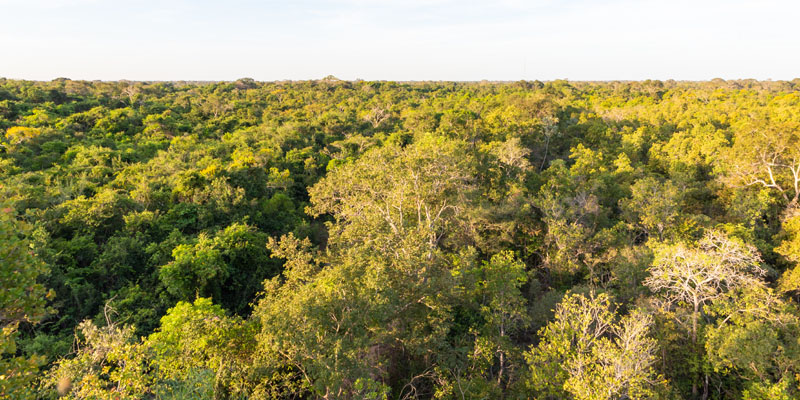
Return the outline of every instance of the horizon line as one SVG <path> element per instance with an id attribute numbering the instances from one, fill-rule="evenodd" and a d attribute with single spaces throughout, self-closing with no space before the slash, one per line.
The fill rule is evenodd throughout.
<path id="1" fill-rule="evenodd" d="M 40 79 L 17 78 L 0 76 L 0 80 L 13 81 L 38 82 L 43 83 L 61 81 L 102 82 L 160 83 L 232 83 L 244 80 L 249 80 L 260 83 L 283 83 L 306 82 L 319 82 L 324 81 L 357 83 L 358 82 L 384 82 L 407 83 L 506 83 L 529 82 L 540 82 L 545 83 L 562 81 L 580 83 L 600 83 L 665 82 L 693 83 L 710 82 L 794 82 L 800 80 L 800 76 L 789 79 L 778 79 L 768 78 L 764 79 L 752 78 L 731 78 L 727 79 L 719 77 L 708 79 L 677 79 L 673 78 L 665 79 L 652 78 L 638 79 L 572 79 L 568 78 L 546 79 L 487 79 L 465 80 L 429 79 L 410 80 L 406 79 L 402 80 L 390 79 L 343 79 L 330 75 L 321 78 L 261 80 L 249 77 L 242 77 L 235 79 L 154 79 L 86 79 L 63 77 L 59 77 L 47 80 Z"/>

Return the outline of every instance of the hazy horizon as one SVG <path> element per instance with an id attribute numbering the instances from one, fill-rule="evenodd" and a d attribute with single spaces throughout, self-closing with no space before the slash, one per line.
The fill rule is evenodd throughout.
<path id="1" fill-rule="evenodd" d="M 533 82 L 540 82 L 545 83 L 559 81 L 566 81 L 572 83 L 595 83 L 600 84 L 617 82 L 622 83 L 654 81 L 684 83 L 697 83 L 710 82 L 720 79 L 726 82 L 741 82 L 746 81 L 769 82 L 792 82 L 800 79 L 800 77 L 789 79 L 771 79 L 743 78 L 729 79 L 717 78 L 693 80 L 667 79 L 634 79 L 598 80 L 548 79 L 493 80 L 403 80 L 381 79 L 343 79 L 333 76 L 336 80 L 346 82 L 385 82 L 408 83 L 496 83 Z M 252 79 L 256 82 L 263 83 L 298 82 L 310 82 L 323 81 L 332 75 L 319 78 L 297 79 L 285 79 L 263 80 L 244 77 L 235 79 L 213 80 L 189 80 L 183 79 L 161 80 L 101 79 L 74 79 L 67 77 L 60 77 L 49 79 L 29 79 L 0 76 L 0 79 L 37 82 L 50 82 L 65 79 L 73 81 L 96 82 L 121 82 L 164 83 L 211 84 L 228 82 L 232 83 L 244 79 Z"/>

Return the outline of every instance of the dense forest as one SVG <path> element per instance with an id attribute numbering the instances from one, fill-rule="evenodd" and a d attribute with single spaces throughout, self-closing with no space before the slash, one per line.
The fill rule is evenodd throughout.
<path id="1" fill-rule="evenodd" d="M 155 399 L 800 399 L 800 81 L 620 82 L 391 82 L 343 81 L 330 77 L 316 81 L 272 82 L 93 82 L 59 79 L 48 82 L 0 80 L 0 398 Z"/>

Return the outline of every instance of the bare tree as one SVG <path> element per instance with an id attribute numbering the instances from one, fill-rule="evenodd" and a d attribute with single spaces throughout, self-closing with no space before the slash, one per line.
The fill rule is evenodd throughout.
<path id="1" fill-rule="evenodd" d="M 688 329 L 692 344 L 696 347 L 698 343 L 698 325 L 704 311 L 704 306 L 735 289 L 765 285 L 762 277 L 767 273 L 760 265 L 762 261 L 757 251 L 754 247 L 728 237 L 722 232 L 711 230 L 700 240 L 697 246 L 690 246 L 684 243 L 663 246 L 656 249 L 655 259 L 649 271 L 650 275 L 643 283 L 659 296 L 659 302 L 663 309 L 671 310 L 685 303 L 689 308 L 689 321 L 684 320 L 680 313 L 676 313 L 676 321 Z M 698 388 L 696 382 L 692 387 L 693 396 L 697 398 Z"/>
<path id="2" fill-rule="evenodd" d="M 657 249 L 653 266 L 649 269 L 650 275 L 643 283 L 660 296 L 662 307 L 671 308 L 680 303 L 688 304 L 692 308 L 691 325 L 692 340 L 696 342 L 697 323 L 703 306 L 720 297 L 730 290 L 753 285 L 758 286 L 764 285 L 762 278 L 767 272 L 760 267 L 761 259 L 755 248 L 730 238 L 721 232 L 712 230 L 707 233 L 695 248 L 682 243 L 667 246 Z"/>
<path id="3" fill-rule="evenodd" d="M 139 94 L 140 90 L 139 86 L 132 82 L 128 84 L 128 85 L 124 90 L 123 88 L 122 94 L 128 97 L 129 103 L 132 106 L 134 102 L 134 98 Z"/>
<path id="4" fill-rule="evenodd" d="M 364 119 L 372 125 L 372 127 L 376 129 L 389 119 L 392 115 L 390 110 L 380 106 L 375 106 L 370 112 L 365 115 Z"/>

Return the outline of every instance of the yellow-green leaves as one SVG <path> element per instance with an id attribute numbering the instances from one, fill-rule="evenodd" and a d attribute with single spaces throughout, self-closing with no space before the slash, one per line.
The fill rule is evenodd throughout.
<path id="1" fill-rule="evenodd" d="M 0 288 L 0 362 L 0 398 L 21 399 L 31 396 L 31 385 L 39 366 L 45 361 L 39 357 L 26 357 L 19 354 L 16 342 L 19 335 L 18 330 L 20 323 L 36 324 L 51 311 L 46 304 L 47 299 L 53 295 L 38 281 L 48 272 L 48 268 L 35 255 L 31 244 L 21 236 L 29 231 L 26 225 L 16 220 L 10 204 L 0 202 Z"/>
<path id="2" fill-rule="evenodd" d="M 331 245 L 368 244 L 373 248 L 386 254 L 401 251 L 397 246 L 408 233 L 424 235 L 431 249 L 439 247 L 444 240 L 469 240 L 474 232 L 469 223 L 470 210 L 476 201 L 475 161 L 465 143 L 432 136 L 422 136 L 414 143 L 405 147 L 390 145 L 369 151 L 356 161 L 331 170 L 325 179 L 309 189 L 312 205 L 306 210 L 313 215 L 331 214 L 340 224 L 331 227 Z"/>
<path id="3" fill-rule="evenodd" d="M 793 208 L 788 210 L 783 221 L 783 228 L 778 237 L 782 240 L 775 251 L 782 256 L 788 261 L 793 264 L 793 267 L 784 272 L 780 280 L 780 289 L 784 291 L 796 291 L 800 290 L 800 208 Z"/>
<path id="4" fill-rule="evenodd" d="M 631 221 L 646 232 L 659 239 L 663 239 L 665 231 L 674 230 L 680 214 L 680 190 L 670 181 L 661 182 L 657 179 L 652 177 L 646 177 L 635 182 L 631 187 L 632 195 L 631 199 L 624 199 L 620 201 L 620 205 Z"/>
<path id="5" fill-rule="evenodd" d="M 653 365 L 656 359 L 656 341 L 649 337 L 653 322 L 652 317 L 636 310 L 624 316 L 618 315 L 608 294 L 591 292 L 588 296 L 579 294 L 567 294 L 555 310 L 555 319 L 540 331 L 540 343 L 525 354 L 530 368 L 527 383 L 536 398 L 572 398 L 582 400 L 607 400 L 624 398 L 641 399 L 656 397 L 662 388 L 663 380 L 655 371 Z"/>
<path id="6" fill-rule="evenodd" d="M 74 358 L 65 358 L 58 361 L 45 377 L 45 386 L 69 399 L 88 399 L 109 400 L 121 398 L 142 399 L 152 395 L 154 376 L 148 373 L 150 365 L 146 350 L 140 341 L 134 337 L 132 326 L 119 326 L 112 324 L 100 328 L 90 321 L 84 321 L 79 325 L 80 337 L 78 351 Z"/>
<path id="7" fill-rule="evenodd" d="M 20 126 L 16 126 L 8 129 L 5 134 L 5 137 L 8 142 L 12 144 L 18 144 L 39 136 L 41 133 L 41 129 L 37 128 L 25 127 Z"/>
<path id="8" fill-rule="evenodd" d="M 737 129 L 730 151 L 727 155 L 727 172 L 726 177 L 733 185 L 754 186 L 767 188 L 779 194 L 789 204 L 796 204 L 800 198 L 800 122 L 793 120 L 783 120 L 779 117 L 772 116 L 753 119 Z"/>

